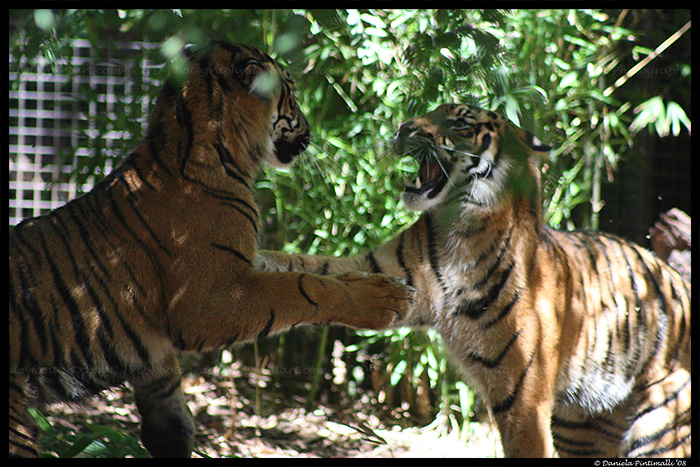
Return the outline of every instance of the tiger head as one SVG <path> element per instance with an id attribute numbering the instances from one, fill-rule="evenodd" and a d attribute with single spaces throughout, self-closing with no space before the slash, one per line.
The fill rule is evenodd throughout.
<path id="1" fill-rule="evenodd" d="M 461 206 L 474 205 L 493 209 L 504 195 L 515 190 L 538 190 L 539 176 L 535 163 L 547 155 L 551 148 L 538 140 L 530 133 L 517 127 L 504 117 L 493 112 L 466 105 L 444 104 L 431 112 L 404 122 L 399 128 L 393 145 L 400 156 L 413 156 L 420 164 L 417 178 L 404 188 L 403 199 L 409 209 L 423 211 L 445 204 L 457 203 Z"/>
<path id="2" fill-rule="evenodd" d="M 185 54 L 189 64 L 188 74 L 179 91 L 172 85 L 163 97 L 181 96 L 190 115 L 184 118 L 176 112 L 176 118 L 183 120 L 189 119 L 193 128 L 190 132 L 196 137 L 201 136 L 208 139 L 199 143 L 208 144 L 212 138 L 225 142 L 226 150 L 234 154 L 249 154 L 250 166 L 245 168 L 247 172 L 254 171 L 257 164 L 261 161 L 277 167 L 291 166 L 295 159 L 309 144 L 309 125 L 294 97 L 294 81 L 288 72 L 266 54 L 252 47 L 220 41 L 215 41 L 201 49 L 187 49 Z"/>

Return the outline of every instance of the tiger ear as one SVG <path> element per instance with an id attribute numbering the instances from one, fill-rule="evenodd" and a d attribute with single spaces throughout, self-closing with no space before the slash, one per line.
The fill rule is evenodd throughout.
<path id="1" fill-rule="evenodd" d="M 189 59 L 190 58 L 198 52 L 202 50 L 202 47 L 199 46 L 195 44 L 187 44 L 182 48 L 182 52 L 185 57 Z"/>
<path id="2" fill-rule="evenodd" d="M 549 145 L 540 141 L 535 135 L 523 129 L 523 143 L 525 144 L 528 155 L 528 159 L 536 163 L 538 167 L 549 160 L 552 147 Z"/>
<path id="3" fill-rule="evenodd" d="M 256 79 L 266 71 L 261 63 L 254 59 L 248 59 L 243 65 L 241 69 L 239 74 L 241 83 L 242 82 L 249 90 L 252 86 Z"/>
<path id="4" fill-rule="evenodd" d="M 250 93 L 254 94 L 263 99 L 269 99 L 276 93 L 280 86 L 281 82 L 278 74 L 271 72 L 260 63 L 252 59 L 245 64 L 241 72 L 241 81 Z"/>
<path id="5" fill-rule="evenodd" d="M 545 143 L 541 142 L 538 138 L 531 134 L 528 142 L 529 148 L 530 146 L 531 157 L 535 159 L 539 164 L 549 161 L 552 148 L 551 146 Z"/>

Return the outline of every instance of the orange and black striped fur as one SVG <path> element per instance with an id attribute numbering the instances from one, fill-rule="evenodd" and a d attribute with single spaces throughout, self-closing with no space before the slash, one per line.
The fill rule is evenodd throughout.
<path id="1" fill-rule="evenodd" d="M 121 165 L 85 195 L 44 216 L 22 222 L 10 231 L 9 396 L 9 451 L 11 456 L 37 456 L 37 450 L 27 408 L 29 403 L 60 400 L 76 401 L 128 380 L 134 387 L 137 406 L 142 418 L 142 441 L 153 456 L 189 456 L 193 447 L 194 422 L 182 394 L 176 351 L 219 348 L 255 339 L 305 323 L 335 324 L 382 329 L 407 312 L 414 293 L 395 278 L 354 273 L 331 277 L 302 273 L 267 273 L 254 270 L 258 213 L 252 188 L 262 161 L 277 166 L 289 165 L 309 142 L 308 125 L 294 98 L 291 78 L 267 55 L 249 47 L 220 42 L 190 56 L 187 78 L 181 85 L 165 84 L 155 105 L 146 137 Z M 260 86 L 259 78 L 265 74 L 267 86 Z"/>
<path id="2" fill-rule="evenodd" d="M 376 250 L 353 258 L 330 258 L 261 252 L 256 267 L 268 270 L 304 270 L 334 274 L 355 269 L 397 275 L 419 291 L 417 309 L 399 325 L 430 326 L 438 330 L 471 384 L 480 391 L 496 418 L 506 456 L 549 457 L 557 451 L 560 456 L 690 456 L 690 288 L 673 269 L 644 249 L 610 234 L 582 231 L 565 232 L 548 229 L 542 222 L 538 163 L 550 149 L 498 114 L 465 105 L 444 105 L 429 114 L 402 123 L 395 142 L 397 151 L 421 161 L 417 179 L 405 188 L 403 196 L 406 206 L 424 212 L 417 222 Z"/>

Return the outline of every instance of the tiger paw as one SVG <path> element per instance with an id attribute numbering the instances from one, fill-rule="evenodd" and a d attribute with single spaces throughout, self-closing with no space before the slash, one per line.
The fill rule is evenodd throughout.
<path id="1" fill-rule="evenodd" d="M 351 296 L 347 306 L 343 306 L 342 315 L 338 317 L 339 322 L 353 328 L 382 329 L 397 325 L 408 317 L 414 309 L 416 292 L 412 287 L 406 285 L 405 281 L 399 278 L 378 274 L 367 274 L 359 272 L 349 272 L 334 277 L 344 283 L 349 290 Z"/>
<path id="2" fill-rule="evenodd" d="M 265 253 L 257 252 L 254 262 L 254 269 L 258 271 L 273 272 L 287 272 L 296 270 L 292 261 L 297 257 L 290 255 L 286 255 L 288 258 L 288 262 L 283 260 L 285 254 L 277 252 L 267 251 Z"/>

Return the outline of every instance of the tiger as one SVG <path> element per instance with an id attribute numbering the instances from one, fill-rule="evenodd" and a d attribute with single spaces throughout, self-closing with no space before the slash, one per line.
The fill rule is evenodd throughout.
<path id="1" fill-rule="evenodd" d="M 413 158 L 419 166 L 416 178 L 405 186 L 402 196 L 405 207 L 421 212 L 419 219 L 377 249 L 351 257 L 340 258 L 258 251 L 256 268 L 271 271 L 305 271 L 331 275 L 355 270 L 399 276 L 419 291 L 415 309 L 395 326 L 435 328 L 471 386 L 478 391 L 494 416 L 506 457 L 602 457 L 689 456 L 691 435 L 690 398 L 690 286 L 672 268 L 641 247 L 605 232 L 553 230 L 543 223 L 540 167 L 552 148 L 499 114 L 468 105 L 445 104 L 424 115 L 401 123 L 393 143 L 396 154 Z"/>
<path id="2" fill-rule="evenodd" d="M 310 142 L 309 125 L 294 96 L 294 81 L 286 71 L 268 55 L 250 46 L 220 41 L 186 53 L 188 69 L 184 80 L 169 79 L 163 86 L 154 105 L 145 136 L 117 167 L 85 194 L 42 216 L 22 221 L 9 232 L 10 307 L 9 320 L 9 454 L 14 457 L 38 457 L 35 428 L 28 412 L 29 405 L 58 401 L 77 402 L 118 384 L 131 383 L 141 421 L 141 441 L 153 457 L 190 457 L 194 446 L 195 424 L 184 397 L 176 352 L 225 348 L 278 333 L 299 325 L 343 325 L 359 328 L 381 329 L 404 317 L 413 302 L 414 291 L 401 280 L 378 274 L 350 273 L 333 276 L 296 272 L 262 272 L 254 269 L 259 214 L 254 197 L 254 180 L 263 162 L 274 167 L 288 167 Z"/>

